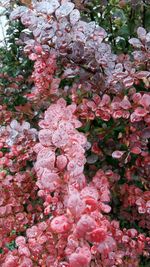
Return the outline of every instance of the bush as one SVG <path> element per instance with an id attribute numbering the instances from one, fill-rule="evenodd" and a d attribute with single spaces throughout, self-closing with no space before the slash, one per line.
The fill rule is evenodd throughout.
<path id="1" fill-rule="evenodd" d="M 1 71 L 0 142 L 0 250 L 1 256 L 0 263 L 2 267 L 17 266 L 86 267 L 103 266 L 107 267 L 124 266 L 149 266 L 150 240 L 149 236 L 150 226 L 150 188 L 149 184 L 150 138 L 150 36 L 147 19 L 150 9 L 147 1 L 82 1 L 53 0 L 49 1 L 20 1 L 10 14 L 10 18 L 7 41 L 7 46 L 2 48 L 0 54 L 2 61 Z"/>

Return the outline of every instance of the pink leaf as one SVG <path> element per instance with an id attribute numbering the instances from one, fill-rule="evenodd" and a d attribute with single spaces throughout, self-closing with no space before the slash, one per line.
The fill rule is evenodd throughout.
<path id="1" fill-rule="evenodd" d="M 125 78 L 124 77 L 123 82 L 124 86 L 127 88 L 131 87 L 133 85 L 134 81 L 132 77 L 129 76 Z"/>
<path id="2" fill-rule="evenodd" d="M 90 233 L 90 238 L 92 242 L 96 242 L 99 243 L 104 241 L 106 237 L 106 229 L 104 228 L 99 228 L 101 227 L 98 228 L 94 230 Z"/>
<path id="3" fill-rule="evenodd" d="M 50 146 L 52 143 L 51 139 L 52 141 L 52 132 L 48 129 L 42 129 L 41 131 L 40 129 L 39 135 L 39 139 L 40 143 L 44 146 Z"/>
<path id="4" fill-rule="evenodd" d="M 112 153 L 112 157 L 118 159 L 122 157 L 125 152 L 126 151 L 121 151 L 117 150 L 119 151 L 115 151 Z"/>
<path id="5" fill-rule="evenodd" d="M 148 71 L 139 71 L 137 72 L 136 72 L 135 76 L 137 77 L 135 78 L 142 79 L 146 77 L 150 76 L 150 72 Z"/>
<path id="6" fill-rule="evenodd" d="M 70 2 L 67 2 L 62 5 L 57 9 L 55 15 L 56 13 L 56 16 L 58 19 L 62 17 L 68 16 L 72 11 L 74 7 L 74 4 Z"/>
<path id="7" fill-rule="evenodd" d="M 135 115 L 142 117 L 144 117 L 147 113 L 148 112 L 144 109 L 140 107 L 138 107 L 137 109 L 136 107 L 134 114 L 135 112 Z"/>
<path id="8" fill-rule="evenodd" d="M 143 46 L 140 40 L 136 38 L 131 38 L 129 41 L 129 42 L 132 46 L 136 48 L 140 48 L 143 47 Z"/>
<path id="9" fill-rule="evenodd" d="M 51 223 L 51 227 L 52 231 L 57 233 L 58 234 L 63 233 L 68 231 L 70 227 L 67 217 L 63 215 L 59 216 L 58 216 L 53 219 Z"/>
<path id="10" fill-rule="evenodd" d="M 91 253 L 88 247 L 83 247 L 85 248 L 77 248 L 76 252 L 72 253 L 69 258 L 70 266 L 71 267 L 88 267 L 91 260 Z"/>
<path id="11" fill-rule="evenodd" d="M 130 151 L 132 152 L 130 153 L 136 154 L 140 154 L 141 153 L 141 149 L 138 147 L 133 147 Z"/>
<path id="12" fill-rule="evenodd" d="M 138 38 L 142 40 L 144 40 L 146 36 L 146 31 L 143 27 L 139 27 L 137 30 Z"/>
<path id="13" fill-rule="evenodd" d="M 143 129 L 141 134 L 142 138 L 146 139 L 150 138 L 150 127 L 146 127 L 148 128 Z"/>
<path id="14" fill-rule="evenodd" d="M 140 100 L 139 102 L 143 107 L 148 108 L 150 105 L 150 95 L 146 94 L 144 94 Z"/>
<path id="15" fill-rule="evenodd" d="M 74 9 L 70 14 L 70 21 L 72 25 L 74 25 L 79 21 L 80 17 L 80 11 L 79 13 L 78 9 Z"/>
<path id="16" fill-rule="evenodd" d="M 131 103 L 129 101 L 127 96 L 126 95 L 122 101 L 121 101 L 120 105 L 123 109 L 127 110 L 125 109 L 130 109 L 131 107 Z"/>
<path id="17" fill-rule="evenodd" d="M 36 10 L 41 13 L 45 13 L 50 15 L 51 14 L 60 6 L 59 2 L 56 0 L 51 0 L 50 3 L 46 1 L 42 1 L 42 2 L 36 4 Z"/>
<path id="18" fill-rule="evenodd" d="M 67 162 L 68 161 L 66 157 L 67 156 L 62 155 L 58 155 L 60 156 L 57 156 L 57 159 L 56 164 L 58 169 L 60 170 L 64 170 L 65 166 L 66 168 Z"/>

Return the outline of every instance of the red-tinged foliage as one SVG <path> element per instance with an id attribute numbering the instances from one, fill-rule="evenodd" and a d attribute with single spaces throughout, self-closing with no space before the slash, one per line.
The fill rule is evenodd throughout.
<path id="1" fill-rule="evenodd" d="M 114 54 L 111 50 L 111 46 L 107 41 L 107 34 L 105 30 L 94 22 L 83 21 L 78 6 L 82 9 L 80 4 L 75 1 L 63 0 L 53 0 L 49 1 L 35 1 L 29 5 L 24 1 L 25 6 L 17 6 L 10 15 L 10 20 L 20 20 L 29 34 L 25 35 L 25 30 L 21 34 L 17 45 L 24 45 L 24 53 L 33 63 L 32 73 L 27 78 L 22 75 L 14 78 L 4 73 L 0 77 L 8 81 L 9 86 L 2 85 L 1 91 L 6 89 L 14 107 L 9 104 L 4 104 L 6 97 L 2 97 L 0 109 L 0 251 L 0 267 L 28 267 L 32 266 L 51 267 L 113 267 L 117 266 L 134 267 L 140 266 L 140 257 L 148 258 L 150 254 L 150 240 L 149 236 L 150 226 L 150 188 L 149 184 L 150 158 L 149 152 L 150 146 L 150 94 L 148 90 L 150 81 L 149 46 L 150 35 L 142 26 L 137 29 L 137 38 L 129 38 L 133 50 L 125 54 Z M 14 96 L 18 90 L 26 103 L 19 104 Z M 21 92 L 21 87 L 25 83 L 28 88 Z"/>

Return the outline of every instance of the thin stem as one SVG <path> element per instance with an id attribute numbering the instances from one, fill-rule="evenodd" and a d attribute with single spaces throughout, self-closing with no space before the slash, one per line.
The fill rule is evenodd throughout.
<path id="1" fill-rule="evenodd" d="M 109 11 L 109 15 L 110 29 L 112 37 L 112 43 L 115 49 L 115 41 L 113 27 L 112 18 L 110 13 Z"/>
<path id="2" fill-rule="evenodd" d="M 142 19 L 142 23 L 144 29 L 145 27 L 145 22 L 146 12 L 146 8 L 144 4 L 143 6 Z"/>

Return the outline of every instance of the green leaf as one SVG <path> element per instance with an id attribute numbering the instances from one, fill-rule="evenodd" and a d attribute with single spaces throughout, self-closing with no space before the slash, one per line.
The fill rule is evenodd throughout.
<path id="1" fill-rule="evenodd" d="M 6 246 L 10 251 L 11 249 L 11 251 L 15 249 L 16 247 L 15 241 L 13 241 L 11 242 L 6 244 Z"/>

